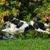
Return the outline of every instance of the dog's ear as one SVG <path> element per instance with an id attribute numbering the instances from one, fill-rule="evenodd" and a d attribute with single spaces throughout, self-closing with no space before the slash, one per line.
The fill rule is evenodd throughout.
<path id="1" fill-rule="evenodd" d="M 13 20 L 13 16 L 11 15 L 7 16 L 3 16 L 5 17 L 3 18 L 4 22 L 10 21 Z"/>

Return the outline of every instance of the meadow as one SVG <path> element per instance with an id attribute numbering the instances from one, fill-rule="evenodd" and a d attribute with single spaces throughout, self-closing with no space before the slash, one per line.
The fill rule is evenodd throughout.
<path id="1" fill-rule="evenodd" d="M 46 39 L 38 38 L 34 38 L 36 39 L 27 39 L 23 40 L 19 39 L 13 40 L 0 40 L 0 50 L 50 50 L 50 38 Z"/>

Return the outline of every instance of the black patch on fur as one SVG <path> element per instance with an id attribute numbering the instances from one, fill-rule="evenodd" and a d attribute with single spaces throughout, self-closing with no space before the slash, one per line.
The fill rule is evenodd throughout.
<path id="1" fill-rule="evenodd" d="M 16 25 L 21 21 L 19 20 L 12 20 L 11 22 Z"/>
<path id="2" fill-rule="evenodd" d="M 30 25 L 29 24 L 29 29 L 34 29 L 34 27 Z"/>
<path id="3" fill-rule="evenodd" d="M 26 30 L 24 31 L 28 31 L 30 29 L 36 29 L 32 26 L 30 25 L 24 29 Z"/>
<path id="4" fill-rule="evenodd" d="M 13 18 L 13 16 L 11 15 L 7 16 L 6 16 L 3 18 L 4 22 L 11 21 Z"/>
<path id="5" fill-rule="evenodd" d="M 43 23 L 39 22 L 37 22 L 38 25 L 40 29 L 45 30 L 46 30 L 46 28 Z"/>
<path id="6" fill-rule="evenodd" d="M 28 31 L 30 29 L 29 26 L 25 28 L 25 31 Z"/>
<path id="7" fill-rule="evenodd" d="M 11 22 L 16 25 L 17 28 L 21 27 L 23 24 L 24 23 L 19 21 L 21 20 L 15 20 L 17 19 L 11 21 Z"/>
<path id="8" fill-rule="evenodd" d="M 19 22 L 17 25 L 17 28 L 20 28 L 23 24 L 23 22 Z"/>
<path id="9" fill-rule="evenodd" d="M 33 24 L 33 28 L 39 29 L 37 28 L 39 28 L 37 23 L 36 22 Z"/>

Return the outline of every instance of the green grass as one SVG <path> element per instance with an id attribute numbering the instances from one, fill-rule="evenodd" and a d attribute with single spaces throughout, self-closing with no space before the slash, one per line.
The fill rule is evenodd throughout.
<path id="1" fill-rule="evenodd" d="M 0 40 L 0 50 L 50 50 L 50 39 L 30 39 L 22 40 L 18 39 L 16 40 Z"/>

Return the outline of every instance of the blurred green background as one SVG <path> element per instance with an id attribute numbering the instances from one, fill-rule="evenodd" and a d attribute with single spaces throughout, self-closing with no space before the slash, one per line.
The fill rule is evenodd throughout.
<path id="1" fill-rule="evenodd" d="M 44 18 L 46 16 L 50 16 L 50 0 L 0 0 L 0 18 L 4 18 L 3 17 L 11 14 L 15 17 L 21 17 L 22 18 L 23 16 L 23 20 L 28 21 L 33 20 L 33 18 L 36 18 L 34 19 L 39 18 L 43 20 L 42 18 Z"/>
<path id="2" fill-rule="evenodd" d="M 22 18 L 22 20 L 24 20 L 28 22 L 31 20 L 38 21 L 36 20 L 41 20 L 39 21 L 44 22 L 46 17 L 48 17 L 49 16 L 50 18 L 50 0 L 0 0 L 0 28 L 2 28 L 3 22 L 2 24 L 1 19 L 5 16 L 7 16 L 11 14 L 13 17 Z M 28 38 L 33 38 L 31 37 L 35 38 L 33 37 L 39 37 L 37 36 L 42 37 L 49 37 L 50 35 L 46 35 L 42 36 L 44 35 L 40 33 L 35 31 L 36 30 L 32 31 L 34 30 L 29 30 L 29 31 L 24 33 L 24 35 L 20 36 L 22 35 L 18 35 L 19 37 L 17 38 L 22 38 L 20 37 L 25 38 L 27 37 Z M 10 15 L 10 17 L 11 17 L 11 16 Z M 49 20 L 50 22 L 50 19 Z M 26 34 L 26 37 L 25 36 Z"/>

